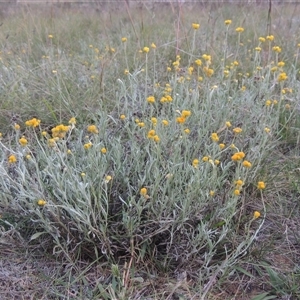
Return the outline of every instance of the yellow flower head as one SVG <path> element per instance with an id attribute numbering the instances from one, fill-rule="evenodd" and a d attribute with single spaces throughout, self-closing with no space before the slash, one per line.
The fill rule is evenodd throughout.
<path id="1" fill-rule="evenodd" d="M 237 27 L 236 30 L 236 32 L 240 33 L 244 31 L 244 28 L 242 27 Z"/>
<path id="2" fill-rule="evenodd" d="M 245 156 L 245 153 L 243 152 L 239 152 L 235 153 L 234 155 L 232 155 L 231 159 L 234 161 L 238 161 L 242 160 Z"/>
<path id="3" fill-rule="evenodd" d="M 243 180 L 239 179 L 234 182 L 236 186 L 240 187 L 244 185 L 244 184 Z"/>
<path id="4" fill-rule="evenodd" d="M 275 52 L 280 53 L 282 51 L 280 47 L 279 46 L 275 46 L 271 49 Z"/>
<path id="5" fill-rule="evenodd" d="M 140 189 L 140 195 L 144 196 L 144 198 L 147 194 L 147 188 L 144 187 Z"/>
<path id="6" fill-rule="evenodd" d="M 198 159 L 194 159 L 192 163 L 192 166 L 196 168 L 197 168 L 199 164 L 199 160 Z"/>
<path id="7" fill-rule="evenodd" d="M 274 39 L 274 36 L 272 35 L 268 35 L 270 36 L 266 36 L 266 40 L 271 41 L 275 40 Z"/>
<path id="8" fill-rule="evenodd" d="M 225 144 L 224 143 L 220 143 L 219 146 L 219 147 L 221 150 L 225 148 Z"/>
<path id="9" fill-rule="evenodd" d="M 240 194 L 240 190 L 239 189 L 235 189 L 234 191 L 234 195 L 239 196 Z"/>
<path id="10" fill-rule="evenodd" d="M 156 102 L 155 101 L 155 97 L 153 96 L 148 96 L 147 98 L 147 102 L 152 103 Z"/>
<path id="11" fill-rule="evenodd" d="M 190 116 L 191 115 L 191 111 L 187 110 L 183 110 L 181 114 L 181 117 L 185 118 Z"/>
<path id="12" fill-rule="evenodd" d="M 233 132 L 236 134 L 238 134 L 242 132 L 242 129 L 238 127 L 237 127 L 233 129 Z"/>
<path id="13" fill-rule="evenodd" d="M 45 206 L 47 202 L 45 200 L 41 199 L 40 198 L 37 202 L 38 205 L 41 206 Z"/>
<path id="14" fill-rule="evenodd" d="M 151 129 L 153 130 L 149 130 L 147 136 L 149 139 L 153 139 L 156 134 L 155 130 Z"/>
<path id="15" fill-rule="evenodd" d="M 245 160 L 244 160 L 242 164 L 243 166 L 247 168 L 251 168 L 252 165 L 249 161 Z"/>
<path id="16" fill-rule="evenodd" d="M 127 38 L 126 37 L 122 37 L 121 41 L 124 42 L 128 41 L 127 40 Z"/>
<path id="17" fill-rule="evenodd" d="M 16 123 L 14 125 L 15 130 L 20 130 L 20 125 Z"/>
<path id="18" fill-rule="evenodd" d="M 195 63 L 197 66 L 201 66 L 202 65 L 202 61 L 200 59 L 196 59 L 195 62 Z"/>
<path id="19" fill-rule="evenodd" d="M 209 156 L 204 156 L 202 159 L 203 162 L 208 162 L 209 160 Z"/>
<path id="20" fill-rule="evenodd" d="M 177 117 L 176 120 L 177 123 L 182 124 L 186 121 L 185 117 L 184 117 L 180 116 L 182 117 Z"/>
<path id="21" fill-rule="evenodd" d="M 152 124 L 155 125 L 157 124 L 157 118 L 156 117 L 152 117 L 151 120 Z"/>
<path id="22" fill-rule="evenodd" d="M 149 47 L 144 47 L 143 50 L 143 52 L 148 53 L 150 51 Z"/>
<path id="23" fill-rule="evenodd" d="M 259 41 L 263 43 L 264 42 L 267 40 L 263 37 L 259 37 Z"/>
<path id="24" fill-rule="evenodd" d="M 26 146 L 28 142 L 26 138 L 23 136 L 19 139 L 19 142 L 21 146 Z"/>
<path id="25" fill-rule="evenodd" d="M 151 48 L 156 49 L 156 47 L 155 43 L 151 43 Z"/>
<path id="26" fill-rule="evenodd" d="M 108 175 L 105 177 L 105 183 L 109 183 L 112 179 L 112 176 Z"/>
<path id="27" fill-rule="evenodd" d="M 17 159 L 15 155 L 10 155 L 8 158 L 8 162 L 12 164 L 17 162 Z"/>
<path id="28" fill-rule="evenodd" d="M 287 80 L 288 77 L 285 72 L 283 72 L 279 74 L 277 79 L 279 82 Z"/>
<path id="29" fill-rule="evenodd" d="M 232 22 L 232 20 L 228 19 L 229 20 L 225 20 L 224 23 L 226 25 L 230 25 Z"/>
<path id="30" fill-rule="evenodd" d="M 215 195 L 215 191 L 212 190 L 209 192 L 210 196 L 214 196 Z"/>
<path id="31" fill-rule="evenodd" d="M 264 182 L 263 181 L 259 181 L 257 185 L 257 187 L 260 191 L 261 190 L 265 189 L 266 186 Z"/>
<path id="32" fill-rule="evenodd" d="M 106 154 L 107 153 L 107 149 L 104 147 L 102 148 L 100 149 L 102 150 L 100 150 L 102 154 Z"/>
<path id="33" fill-rule="evenodd" d="M 34 128 L 40 125 L 41 120 L 40 120 L 36 118 L 32 118 L 32 119 L 25 122 L 25 125 L 29 127 L 34 127 Z"/>
<path id="34" fill-rule="evenodd" d="M 92 146 L 93 145 L 92 142 L 87 142 L 89 143 L 84 144 L 84 149 L 90 149 Z"/>
<path id="35" fill-rule="evenodd" d="M 121 120 L 125 120 L 126 118 L 127 117 L 123 114 L 121 114 L 120 117 Z"/>
<path id="36" fill-rule="evenodd" d="M 162 124 L 166 126 L 170 123 L 166 120 L 162 120 Z"/>
<path id="37" fill-rule="evenodd" d="M 188 134 L 190 133 L 190 130 L 191 129 L 188 128 L 184 129 L 184 131 L 187 135 Z"/>
<path id="38" fill-rule="evenodd" d="M 200 24 L 196 23 L 192 23 L 192 28 L 196 30 L 200 28 Z"/>
<path id="39" fill-rule="evenodd" d="M 254 219 L 256 219 L 260 217 L 261 215 L 259 211 L 254 211 L 253 218 Z"/>
<path id="40" fill-rule="evenodd" d="M 230 121 L 226 121 L 225 124 L 227 128 L 228 126 L 228 128 L 232 126 Z"/>
<path id="41" fill-rule="evenodd" d="M 158 143 L 160 140 L 159 136 L 157 135 L 156 134 L 153 138 L 154 141 Z"/>
<path id="42" fill-rule="evenodd" d="M 96 134 L 99 132 L 96 126 L 94 125 L 89 125 L 87 129 L 87 131 L 91 133 Z"/>
<path id="43" fill-rule="evenodd" d="M 213 133 L 211 134 L 211 138 L 214 142 L 218 142 L 219 140 L 218 134 L 217 133 Z"/>
<path id="44" fill-rule="evenodd" d="M 71 125 L 75 125 L 76 123 L 76 118 L 74 117 L 72 117 L 69 121 L 68 123 Z"/>

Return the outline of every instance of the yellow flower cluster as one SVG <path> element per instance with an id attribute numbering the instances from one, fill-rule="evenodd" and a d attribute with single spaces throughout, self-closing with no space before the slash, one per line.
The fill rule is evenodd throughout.
<path id="1" fill-rule="evenodd" d="M 71 126 L 66 126 L 62 124 L 61 124 L 59 125 L 58 125 L 51 129 L 52 135 L 53 138 L 57 138 L 56 137 L 61 139 L 65 137 L 66 133 L 69 131 L 70 127 Z"/>
<path id="2" fill-rule="evenodd" d="M 96 126 L 97 125 L 89 125 L 87 129 L 88 132 L 90 133 L 97 134 L 99 132 Z"/>
<path id="3" fill-rule="evenodd" d="M 32 118 L 32 119 L 26 121 L 25 124 L 26 126 L 30 127 L 34 127 L 34 128 L 40 125 L 41 122 L 42 121 L 36 118 Z"/>
<path id="4" fill-rule="evenodd" d="M 188 110 L 183 110 L 180 117 L 177 117 L 176 120 L 177 123 L 181 124 L 185 123 L 187 116 L 188 118 L 191 114 L 192 113 Z"/>

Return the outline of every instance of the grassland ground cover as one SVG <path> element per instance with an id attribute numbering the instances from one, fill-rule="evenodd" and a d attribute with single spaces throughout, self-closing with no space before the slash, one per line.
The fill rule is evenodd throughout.
<path id="1" fill-rule="evenodd" d="M 128 7 L 125 1 L 120 7 L 95 5 L 91 6 L 17 6 L 1 11 L 0 54 L 0 194 L 0 278 L 2 299 L 247 299 L 257 300 L 278 299 L 300 299 L 300 236 L 299 232 L 300 170 L 300 107 L 299 96 L 300 6 L 294 4 L 280 5 L 172 3 L 160 4 L 144 3 Z"/>

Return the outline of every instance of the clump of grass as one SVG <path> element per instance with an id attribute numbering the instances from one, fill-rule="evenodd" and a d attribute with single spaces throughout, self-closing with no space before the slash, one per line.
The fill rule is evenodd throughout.
<path id="1" fill-rule="evenodd" d="M 134 33 L 105 39 L 106 45 L 96 43 L 89 37 L 82 40 L 73 48 L 56 32 L 42 28 L 34 47 L 21 50 L 17 60 L 7 52 L 4 56 L 4 78 L 11 86 L 10 91 L 20 105 L 21 118 L 9 124 L 1 141 L 0 168 L 2 176 L 0 182 L 2 208 L 31 220 L 36 232 L 31 234 L 31 241 L 52 237 L 55 253 L 71 262 L 81 256 L 96 260 L 104 258 L 113 263 L 113 278 L 109 296 L 127 298 L 123 282 L 128 282 L 130 274 L 125 272 L 122 276 L 117 265 L 121 259 L 126 259 L 128 269 L 146 263 L 164 272 L 186 269 L 192 276 L 201 275 L 199 282 L 202 297 L 206 296 L 219 276 L 226 273 L 250 248 L 262 229 L 267 213 L 264 194 L 271 184 L 266 172 L 272 152 L 291 131 L 298 109 L 292 99 L 297 86 L 295 81 L 297 70 L 285 63 L 283 44 L 278 44 L 276 35 L 261 36 L 247 45 L 242 41 L 247 29 L 228 20 L 216 27 L 224 48 L 197 51 L 197 39 L 201 39 L 204 30 L 196 21 L 184 28 L 186 44 L 182 43 L 173 58 L 163 56 L 174 51 L 175 39 L 157 41 L 144 37 L 144 44 L 133 40 Z M 255 197 L 255 204 L 249 202 L 249 196 Z M 32 35 L 28 30 L 27 39 Z"/>

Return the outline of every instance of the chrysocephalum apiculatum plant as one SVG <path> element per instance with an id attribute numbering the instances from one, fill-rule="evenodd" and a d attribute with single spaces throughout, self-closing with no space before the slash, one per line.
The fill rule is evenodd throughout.
<path id="1" fill-rule="evenodd" d="M 287 121 L 293 117 L 294 108 L 292 101 L 293 71 L 286 68 L 283 58 L 284 47 L 278 46 L 274 36 L 260 37 L 255 44 L 249 44 L 249 55 L 241 48 L 244 31 L 242 27 L 233 28 L 231 20 L 226 20 L 224 25 L 225 35 L 225 48 L 221 59 L 217 59 L 214 54 L 197 50 L 195 42 L 201 29 L 198 23 L 192 23 L 191 52 L 186 60 L 179 54 L 165 65 L 165 73 L 160 76 L 152 71 L 165 62 L 156 44 L 144 45 L 141 50 L 137 50 L 137 66 L 134 70 L 129 64 L 127 54 L 130 41 L 129 36 L 121 39 L 123 50 L 118 53 L 113 47 L 108 47 L 103 55 L 112 61 L 124 59 L 125 70 L 115 80 L 116 88 L 115 104 L 89 114 L 90 123 L 78 122 L 78 118 L 63 118 L 49 129 L 43 122 L 43 116 L 32 118 L 21 124 L 13 124 L 13 139 L 9 143 L 5 138 L 1 139 L 0 170 L 1 206 L 30 219 L 37 229 L 31 240 L 51 236 L 56 246 L 55 250 L 70 259 L 82 254 L 92 257 L 104 257 L 117 260 L 118 255 L 131 257 L 140 262 L 149 259 L 162 268 L 185 266 L 188 261 L 190 268 L 200 268 L 205 275 L 222 270 L 234 263 L 239 256 L 245 254 L 261 228 L 266 214 L 263 195 L 267 179 L 262 172 L 266 160 L 277 143 L 283 125 L 279 121 L 283 119 Z M 52 73 L 60 87 L 65 75 L 53 68 Z M 248 206 L 249 193 L 257 198 L 257 211 Z M 101 61 L 103 57 L 98 48 L 89 45 L 89 49 Z M 235 45 L 228 44 L 228 34 L 237 36 Z M 267 61 L 262 64 L 262 50 L 267 56 Z M 252 59 L 244 68 L 242 59 Z M 52 34 L 48 46 L 55 47 Z M 77 58 L 73 53 L 72 61 Z"/>

